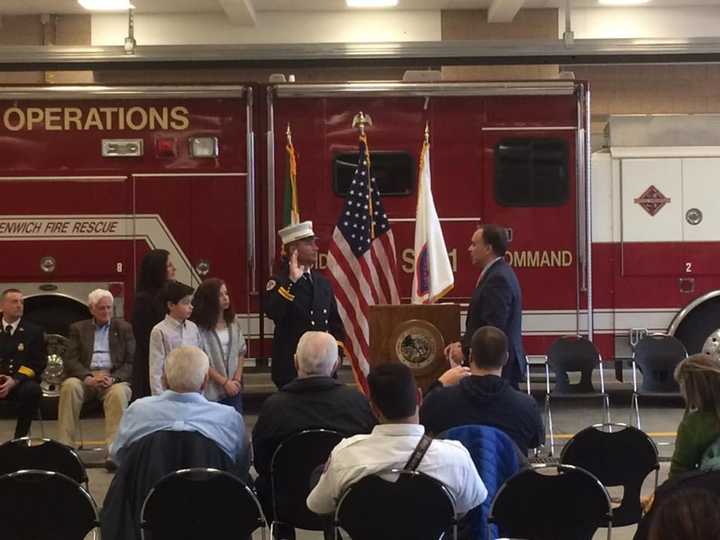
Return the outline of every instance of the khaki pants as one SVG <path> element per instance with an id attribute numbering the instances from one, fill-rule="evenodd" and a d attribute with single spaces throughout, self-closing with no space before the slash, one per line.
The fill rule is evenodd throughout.
<path id="1" fill-rule="evenodd" d="M 83 403 L 95 399 L 100 399 L 103 403 L 105 418 L 106 444 L 109 448 L 115 436 L 123 414 L 129 403 L 132 393 L 129 384 L 125 382 L 116 383 L 104 390 L 98 390 L 85 385 L 79 378 L 71 377 L 64 380 L 61 386 L 58 413 L 59 435 L 59 441 L 70 446 L 77 447 L 77 429 L 80 419 L 80 414 Z"/>

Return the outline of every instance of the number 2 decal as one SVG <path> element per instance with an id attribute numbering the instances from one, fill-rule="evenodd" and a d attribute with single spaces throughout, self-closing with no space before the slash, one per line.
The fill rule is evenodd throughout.
<path id="1" fill-rule="evenodd" d="M 691 273 L 692 271 L 692 263 L 690 262 L 686 262 L 685 265 L 685 269 L 686 273 Z"/>

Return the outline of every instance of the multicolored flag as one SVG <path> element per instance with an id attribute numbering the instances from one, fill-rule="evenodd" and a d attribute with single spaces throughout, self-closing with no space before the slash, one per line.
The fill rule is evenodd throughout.
<path id="1" fill-rule="evenodd" d="M 415 268 L 413 277 L 411 301 L 416 304 L 427 304 L 435 302 L 449 292 L 454 287 L 454 277 L 442 230 L 436 210 L 432 192 L 431 182 L 429 130 L 426 126 L 425 140 L 422 149 L 419 162 L 418 193 L 415 228 Z"/>
<path id="2" fill-rule="evenodd" d="M 297 191 L 297 159 L 295 149 L 292 140 L 290 127 L 288 124 L 287 131 L 286 153 L 287 155 L 287 169 L 284 193 L 283 225 L 286 226 L 292 224 L 296 224 L 300 222 L 300 215 Z"/>
<path id="3" fill-rule="evenodd" d="M 369 370 L 369 326 L 368 317 L 370 304 L 400 304 L 396 276 L 397 263 L 394 239 L 388 218 L 383 207 L 375 179 L 372 175 L 367 136 L 363 133 L 360 137 L 358 162 L 347 198 L 331 239 L 328 255 L 328 270 L 337 300 L 339 313 L 343 322 L 346 336 L 344 346 L 351 361 L 355 378 L 362 390 L 367 394 L 367 384 L 366 377 Z"/>

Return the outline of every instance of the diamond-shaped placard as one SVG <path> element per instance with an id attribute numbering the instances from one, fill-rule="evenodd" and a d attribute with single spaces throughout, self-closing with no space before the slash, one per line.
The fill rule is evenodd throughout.
<path id="1" fill-rule="evenodd" d="M 635 203 L 640 205 L 650 216 L 654 216 L 667 204 L 671 202 L 670 198 L 666 197 L 653 185 L 651 185 L 638 197 L 634 199 Z"/>

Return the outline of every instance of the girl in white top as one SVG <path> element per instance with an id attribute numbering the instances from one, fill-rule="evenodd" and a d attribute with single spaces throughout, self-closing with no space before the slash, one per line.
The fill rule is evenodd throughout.
<path id="1" fill-rule="evenodd" d="M 225 282 L 216 278 L 211 278 L 204 281 L 197 289 L 193 301 L 193 319 L 200 330 L 201 346 L 208 356 L 210 361 L 209 380 L 205 394 L 206 399 L 229 405 L 242 413 L 242 381 L 243 369 L 246 352 L 246 342 L 230 303 L 230 299 Z"/>

